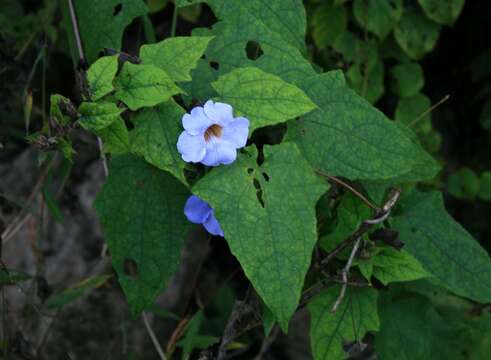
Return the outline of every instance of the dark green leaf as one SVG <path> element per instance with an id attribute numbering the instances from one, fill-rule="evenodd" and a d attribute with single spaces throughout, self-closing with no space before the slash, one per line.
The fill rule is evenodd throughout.
<path id="1" fill-rule="evenodd" d="M 399 21 L 403 13 L 403 0 L 355 0 L 353 6 L 354 17 L 361 26 L 375 34 L 381 38 L 385 38 Z"/>
<path id="2" fill-rule="evenodd" d="M 218 100 L 232 105 L 235 110 L 247 117 L 250 121 L 250 132 L 257 128 L 275 124 L 289 120 L 309 112 L 315 108 L 316 106 L 305 93 L 294 85 L 285 82 L 278 76 L 266 73 L 258 68 L 248 67 L 234 70 L 227 74 L 222 76 L 216 81 L 212 85 L 219 95 Z"/>
<path id="3" fill-rule="evenodd" d="M 111 48 L 117 50 L 121 50 L 121 42 L 124 29 L 137 17 L 144 15 L 147 11 L 147 7 L 143 1 L 137 0 L 75 0 L 74 2 L 82 39 L 88 62 L 91 63 L 97 59 L 99 53 L 105 48 Z M 74 36 L 70 33 L 69 36 Z"/>
<path id="4" fill-rule="evenodd" d="M 380 112 L 345 86 L 344 80 L 341 72 L 336 71 L 327 73 L 307 79 L 299 84 L 319 107 L 298 121 L 289 121 L 287 138 L 298 144 L 303 154 L 315 168 L 331 175 L 337 175 L 346 177 L 350 179 L 386 179 L 410 173 L 420 162 L 427 163 L 426 153 L 409 136 L 407 132 L 389 120 Z"/>
<path id="5" fill-rule="evenodd" d="M 315 43 L 318 48 L 322 49 L 334 42 L 338 36 L 346 30 L 347 26 L 347 16 L 346 7 L 333 5 L 327 2 L 316 8 L 312 19 L 312 36 Z"/>
<path id="6" fill-rule="evenodd" d="M 483 303 L 491 302 L 491 260 L 486 252 L 472 236 L 454 220 L 449 216 L 445 210 L 441 193 L 437 192 L 422 193 L 414 190 L 404 201 L 402 214 L 394 219 L 394 227 L 400 234 L 400 238 L 405 244 L 405 249 L 411 253 L 423 266 L 430 273 L 444 286 L 455 293 Z"/>
<path id="7" fill-rule="evenodd" d="M 395 39 L 402 49 L 413 59 L 417 60 L 423 57 L 427 53 L 433 49 L 438 39 L 441 26 L 427 19 L 416 7 L 406 7 L 404 10 L 403 16 L 396 28 L 394 32 Z"/>
<path id="8" fill-rule="evenodd" d="M 150 165 L 140 158 L 130 155 L 122 155 L 112 159 L 108 178 L 97 198 L 95 206 L 101 222 L 111 255 L 113 266 L 132 310 L 133 314 L 137 314 L 151 304 L 177 268 L 188 227 L 188 222 L 183 213 L 184 204 L 189 195 L 187 189 L 171 175 Z M 133 272 L 124 266 L 136 267 Z"/>
<path id="9" fill-rule="evenodd" d="M 338 298 L 340 290 L 340 286 L 336 285 L 329 288 L 319 295 L 314 298 L 307 306 L 311 316 L 310 331 L 311 344 L 314 360 L 339 360 L 347 358 L 347 354 L 343 350 L 343 344 L 350 341 L 361 340 L 368 331 L 376 331 L 379 327 L 379 320 L 377 310 L 377 298 L 378 294 L 376 290 L 368 288 L 356 288 L 352 287 L 348 288 L 344 300 L 334 314 L 331 311 L 332 306 Z"/>
<path id="10" fill-rule="evenodd" d="M 474 200 L 479 191 L 480 185 L 480 180 L 478 176 L 472 169 L 468 168 L 462 168 L 450 174 L 447 180 L 447 188 L 449 193 L 457 198 L 461 199 Z"/>
<path id="11" fill-rule="evenodd" d="M 29 280 L 32 278 L 29 274 L 19 271 L 8 269 L 4 268 L 0 269 L 0 285 L 15 285 L 15 284 Z"/>
<path id="12" fill-rule="evenodd" d="M 391 70 L 391 74 L 392 78 L 391 87 L 393 92 L 401 97 L 406 97 L 415 95 L 423 88 L 424 84 L 424 79 L 422 67 L 418 63 L 412 62 L 408 62 L 395 65 Z"/>
<path id="13" fill-rule="evenodd" d="M 432 20 L 438 23 L 446 25 L 451 25 L 458 17 L 464 5 L 465 0 L 447 0 L 443 1 L 439 0 L 418 0 L 426 16 Z"/>

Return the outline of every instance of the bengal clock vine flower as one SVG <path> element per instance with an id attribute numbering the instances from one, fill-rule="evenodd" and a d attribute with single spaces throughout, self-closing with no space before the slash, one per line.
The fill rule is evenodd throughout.
<path id="1" fill-rule="evenodd" d="M 179 136 L 177 144 L 177 148 L 184 161 L 189 162 L 196 163 L 200 162 L 207 166 L 217 166 L 221 164 L 230 164 L 235 161 L 237 154 L 237 150 L 245 146 L 247 141 L 249 130 L 249 120 L 244 117 L 233 117 L 233 108 L 228 104 L 208 100 L 203 107 L 199 106 L 193 108 L 189 114 L 185 114 L 182 119 L 184 130 Z"/>
<path id="2" fill-rule="evenodd" d="M 224 234 L 218 221 L 214 215 L 214 211 L 207 202 L 198 197 L 194 195 L 191 195 L 186 202 L 184 209 L 184 213 L 190 222 L 191 221 L 193 223 L 202 224 L 209 233 L 213 235 L 218 235 L 223 237 Z"/>

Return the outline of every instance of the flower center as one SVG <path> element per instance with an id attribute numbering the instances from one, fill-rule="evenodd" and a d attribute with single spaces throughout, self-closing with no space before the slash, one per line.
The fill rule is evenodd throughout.
<path id="1" fill-rule="evenodd" d="M 220 138 L 222 134 L 222 128 L 221 126 L 217 124 L 214 124 L 207 128 L 207 129 L 204 134 L 205 141 L 210 141 L 208 140 L 212 137 L 215 137 Z"/>

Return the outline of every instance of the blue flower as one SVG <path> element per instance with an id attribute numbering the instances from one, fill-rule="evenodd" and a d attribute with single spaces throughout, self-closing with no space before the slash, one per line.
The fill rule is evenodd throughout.
<path id="1" fill-rule="evenodd" d="M 209 205 L 209 204 L 198 197 L 194 195 L 191 195 L 186 202 L 184 209 L 184 213 L 190 222 L 191 221 L 193 223 L 202 224 L 209 233 L 213 235 L 219 235 L 223 237 L 224 234 L 217 220 L 214 215 L 214 211 Z"/>
<path id="2" fill-rule="evenodd" d="M 180 134 L 177 144 L 177 148 L 184 161 L 196 163 L 200 162 L 207 166 L 216 166 L 222 164 L 230 164 L 235 161 L 237 154 L 236 150 L 245 146 L 247 141 L 249 129 L 249 120 L 243 117 L 233 117 L 233 111 L 232 106 L 224 103 L 216 102 L 210 100 L 205 103 L 203 107 L 197 106 L 191 110 L 190 114 L 185 114 L 182 119 L 182 123 L 185 130 Z"/>

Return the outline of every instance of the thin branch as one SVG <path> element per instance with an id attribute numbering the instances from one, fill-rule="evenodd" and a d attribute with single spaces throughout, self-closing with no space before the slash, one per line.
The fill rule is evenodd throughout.
<path id="1" fill-rule="evenodd" d="M 420 119 L 424 118 L 427 114 L 431 112 L 444 103 L 450 98 L 450 95 L 448 94 L 445 96 L 439 101 L 426 110 L 413 120 L 406 126 L 411 127 L 413 127 Z"/>
<path id="2" fill-rule="evenodd" d="M 6 228 L 1 235 L 4 244 L 8 242 L 22 227 L 25 223 L 31 216 L 31 214 L 27 212 L 31 205 L 34 200 L 41 189 L 52 165 L 54 159 L 52 159 L 44 164 L 41 170 L 41 173 L 23 208 L 19 213 Z"/>
<path id="3" fill-rule="evenodd" d="M 68 3 L 70 12 L 70 16 L 75 37 L 78 51 L 79 55 L 79 59 L 82 63 L 87 64 L 84 52 L 79 28 L 76 14 L 74 6 L 72 0 L 68 0 Z M 102 140 L 98 135 L 97 139 L 100 156 L 106 178 L 109 173 L 108 169 L 107 160 L 104 152 Z"/>
<path id="4" fill-rule="evenodd" d="M 109 176 L 109 172 L 107 163 L 107 159 L 105 154 L 104 152 L 102 139 L 99 137 L 97 137 L 98 145 L 100 154 L 100 158 L 102 163 L 105 176 L 106 177 L 108 177 Z"/>
<path id="5" fill-rule="evenodd" d="M 316 171 L 317 174 L 326 178 L 340 185 L 345 188 L 352 193 L 362 201 L 369 207 L 374 210 L 378 212 L 379 208 L 373 204 L 362 194 L 353 187 L 340 179 L 334 176 L 326 174 L 320 171 Z"/>
<path id="6" fill-rule="evenodd" d="M 342 284 L 340 293 L 336 301 L 333 305 L 331 309 L 331 313 L 335 313 L 337 310 L 343 299 L 345 295 L 348 284 L 348 279 L 349 271 L 350 269 L 355 256 L 358 251 L 361 241 L 361 237 L 357 237 L 359 238 L 356 240 L 351 252 L 349 259 L 345 266 L 342 270 L 342 278 L 343 284 Z"/>
<path id="7" fill-rule="evenodd" d="M 334 258 L 351 244 L 361 237 L 370 230 L 373 226 L 381 223 L 385 221 L 389 216 L 392 209 L 395 205 L 400 195 L 400 189 L 395 189 L 391 191 L 388 199 L 382 208 L 377 211 L 376 212 L 374 217 L 370 219 L 364 220 L 357 230 L 342 242 L 321 261 L 320 265 L 320 269 L 324 269 L 333 258 Z"/>
<path id="8" fill-rule="evenodd" d="M 145 312 L 142 312 L 142 319 L 145 325 L 147 331 L 158 354 L 161 360 L 167 360 L 167 359 L 155 335 L 149 323 L 147 316 Z"/>
<path id="9" fill-rule="evenodd" d="M 271 346 L 274 342 L 280 333 L 280 329 L 278 325 L 274 325 L 272 330 L 270 334 L 265 337 L 261 345 L 260 351 L 257 355 L 254 360 L 262 360 L 264 356 L 269 350 Z"/>

